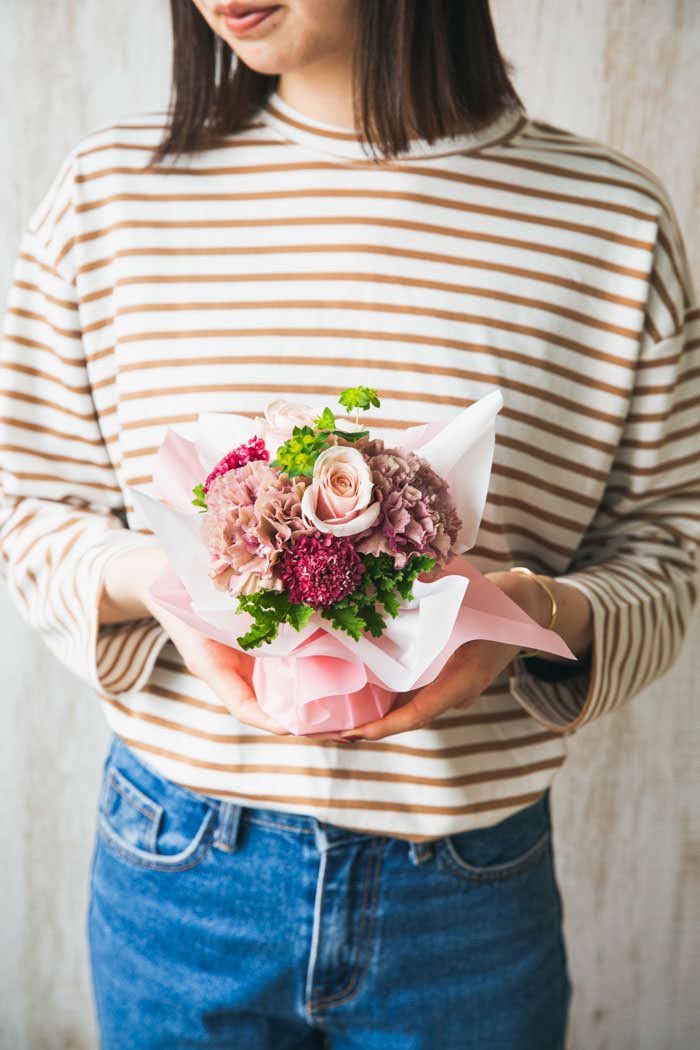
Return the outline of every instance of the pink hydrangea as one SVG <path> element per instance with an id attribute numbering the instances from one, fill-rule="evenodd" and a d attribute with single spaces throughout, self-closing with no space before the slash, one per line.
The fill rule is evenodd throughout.
<path id="1" fill-rule="evenodd" d="M 259 437 L 253 437 L 247 443 L 236 447 L 220 460 L 209 474 L 203 486 L 204 492 L 208 493 L 213 480 L 229 471 L 245 465 L 250 462 L 258 461 L 269 462 L 269 453 L 265 446 L 263 439 Z"/>
<path id="2" fill-rule="evenodd" d="M 433 469 L 428 462 L 409 450 L 401 448 L 386 449 L 381 438 L 366 442 L 362 450 L 372 472 L 375 495 L 382 505 L 375 527 L 355 537 L 355 548 L 362 553 L 377 555 L 384 552 L 392 555 L 398 568 L 402 568 L 412 553 L 426 554 L 441 562 L 448 561 L 463 526 L 447 483 Z"/>
<path id="3" fill-rule="evenodd" d="M 329 534 L 299 536 L 291 548 L 282 555 L 278 568 L 279 577 L 290 600 L 295 603 L 305 603 L 315 608 L 329 606 L 353 593 L 358 587 L 365 568 L 350 539 Z"/>

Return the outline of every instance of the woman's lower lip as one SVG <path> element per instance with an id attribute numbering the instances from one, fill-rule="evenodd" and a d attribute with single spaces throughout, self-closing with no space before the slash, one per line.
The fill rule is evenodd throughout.
<path id="1" fill-rule="evenodd" d="M 239 36 L 243 35 L 253 28 L 259 25 L 268 18 L 270 14 L 279 9 L 280 5 L 250 12 L 240 18 L 229 14 L 224 16 L 227 26 L 235 35 Z"/>

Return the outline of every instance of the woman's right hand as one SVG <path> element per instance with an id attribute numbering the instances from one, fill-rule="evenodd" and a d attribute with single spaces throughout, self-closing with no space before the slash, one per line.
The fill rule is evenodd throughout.
<path id="1" fill-rule="evenodd" d="M 105 569 L 100 606 L 100 622 L 113 623 L 152 615 L 163 626 L 181 656 L 188 671 L 206 683 L 221 702 L 242 722 L 279 735 L 292 735 L 266 715 L 257 702 L 252 684 L 253 657 L 207 637 L 158 605 L 149 594 L 149 588 L 168 560 L 161 548 L 149 547 L 127 552 L 110 560 Z"/>
<path id="2" fill-rule="evenodd" d="M 217 697 L 240 721 L 279 735 L 291 735 L 288 730 L 277 724 L 262 710 L 257 701 L 252 683 L 254 660 L 252 656 L 207 637 L 158 605 L 145 594 L 144 603 L 151 614 L 159 621 L 178 650 L 188 671 L 206 683 Z"/>

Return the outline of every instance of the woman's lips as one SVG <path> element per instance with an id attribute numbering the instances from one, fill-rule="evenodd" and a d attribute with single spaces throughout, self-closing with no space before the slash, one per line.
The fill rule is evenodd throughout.
<path id="1" fill-rule="evenodd" d="M 243 35 L 266 20 L 270 14 L 279 9 L 280 5 L 256 8 L 246 8 L 235 3 L 220 7 L 220 11 L 223 15 L 227 26 L 235 35 L 239 36 Z"/>

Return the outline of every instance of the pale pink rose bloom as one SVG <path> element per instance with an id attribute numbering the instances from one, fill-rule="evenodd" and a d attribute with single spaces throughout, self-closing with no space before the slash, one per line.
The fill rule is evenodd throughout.
<path id="1" fill-rule="evenodd" d="M 278 399 L 269 403 L 266 408 L 264 417 L 255 417 L 255 434 L 263 439 L 268 450 L 274 458 L 278 448 L 291 438 L 294 427 L 313 426 L 318 415 L 311 407 L 305 404 L 287 401 L 283 399 Z"/>
<path id="2" fill-rule="evenodd" d="M 359 450 L 346 446 L 331 446 L 320 454 L 315 463 L 312 484 L 305 490 L 301 505 L 302 517 L 306 523 L 325 533 L 330 533 L 337 536 L 350 536 L 370 528 L 376 521 L 380 512 L 380 502 L 371 503 L 373 492 L 373 478 L 367 463 Z"/>

